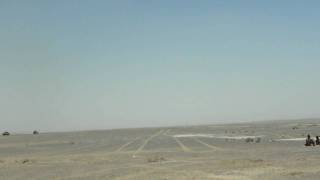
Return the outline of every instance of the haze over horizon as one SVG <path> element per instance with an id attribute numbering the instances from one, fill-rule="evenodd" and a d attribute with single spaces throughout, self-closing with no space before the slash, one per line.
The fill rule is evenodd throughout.
<path id="1" fill-rule="evenodd" d="M 320 22 L 320 1 L 208 1 L 168 1 L 110 1 L 67 1 L 31 0 L 27 1 L 1 0 L 0 5 L 0 122 L 2 131 L 28 131 L 36 129 L 43 131 L 57 131 L 155 126 L 164 126 L 206 124 L 220 122 L 258 121 L 258 120 L 320 117 L 320 85 L 319 81 L 320 73 Z"/>

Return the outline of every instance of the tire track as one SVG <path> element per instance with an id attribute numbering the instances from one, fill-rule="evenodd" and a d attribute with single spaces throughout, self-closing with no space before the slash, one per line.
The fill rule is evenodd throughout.
<path id="1" fill-rule="evenodd" d="M 192 137 L 192 139 L 201 144 L 213 150 L 220 150 L 221 148 L 208 144 L 202 141 L 195 137 Z"/>
<path id="2" fill-rule="evenodd" d="M 172 129 L 167 129 L 163 134 L 167 136 L 168 136 L 168 134 L 171 130 Z"/>
<path id="3" fill-rule="evenodd" d="M 174 139 L 180 147 L 184 152 L 191 152 L 192 150 L 185 146 L 177 137 L 173 137 Z"/>
<path id="4" fill-rule="evenodd" d="M 121 152 L 122 150 L 130 145 L 139 139 L 139 137 L 136 138 L 124 144 L 119 148 L 114 152 Z"/>
<path id="5" fill-rule="evenodd" d="M 142 151 L 144 148 L 148 143 L 150 141 L 157 136 L 161 135 L 164 131 L 165 130 L 161 130 L 159 131 L 147 138 L 139 148 L 134 152 L 133 156 L 134 156 Z"/>

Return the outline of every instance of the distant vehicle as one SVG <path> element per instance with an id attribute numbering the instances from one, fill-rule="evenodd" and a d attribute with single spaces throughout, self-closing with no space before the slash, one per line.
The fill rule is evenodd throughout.
<path id="1" fill-rule="evenodd" d="M 38 131 L 34 130 L 33 133 L 34 135 L 38 135 L 40 133 Z"/>
<path id="2" fill-rule="evenodd" d="M 5 132 L 1 134 L 4 136 L 9 136 L 11 134 L 9 132 Z"/>

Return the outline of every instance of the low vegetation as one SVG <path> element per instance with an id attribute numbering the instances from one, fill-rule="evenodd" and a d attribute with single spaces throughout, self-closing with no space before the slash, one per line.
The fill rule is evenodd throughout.
<path id="1" fill-rule="evenodd" d="M 148 163 L 152 163 L 161 162 L 167 160 L 165 158 L 159 155 L 155 155 L 155 156 L 148 157 L 147 160 Z"/>

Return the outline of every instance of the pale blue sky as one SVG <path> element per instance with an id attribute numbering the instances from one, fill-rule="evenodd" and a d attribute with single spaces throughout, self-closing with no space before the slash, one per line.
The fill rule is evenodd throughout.
<path id="1" fill-rule="evenodd" d="M 131 1 L 51 0 L 30 0 L 26 1 L 0 0 L 0 118 L 1 130 L 18 131 L 26 131 L 37 129 L 44 131 L 54 131 L 152 126 L 186 125 L 255 120 L 320 117 L 320 58 L 320 1 L 277 1 L 252 1 L 192 0 Z"/>

